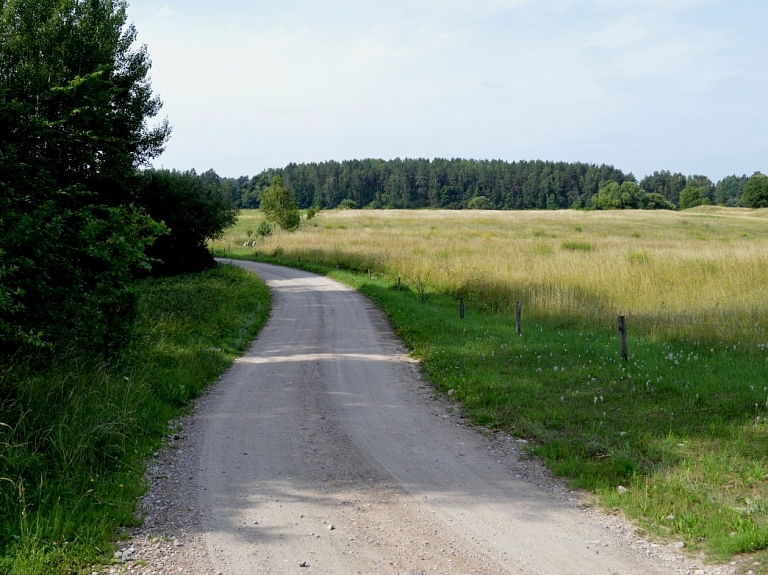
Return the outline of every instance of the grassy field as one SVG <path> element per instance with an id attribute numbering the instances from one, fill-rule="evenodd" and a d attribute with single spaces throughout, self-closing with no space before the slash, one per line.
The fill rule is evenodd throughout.
<path id="1" fill-rule="evenodd" d="M 373 269 L 379 276 L 402 277 L 404 282 L 442 293 L 464 297 L 491 312 L 508 311 L 520 300 L 528 315 L 591 322 L 611 321 L 620 313 L 631 317 L 631 329 L 671 336 L 679 334 L 756 343 L 767 337 L 768 305 L 765 289 L 768 273 L 768 210 L 745 210 L 710 207 L 682 212 L 598 212 L 558 211 L 539 212 L 435 211 L 322 211 L 296 234 L 276 234 L 263 240 L 246 232 L 255 231 L 261 217 L 257 211 L 244 211 L 236 227 L 213 248 L 229 254 L 281 254 L 294 259 L 359 270 Z M 243 242 L 257 240 L 256 248 L 242 249 Z"/>
<path id="2" fill-rule="evenodd" d="M 34 575 L 82 573 L 87 564 L 109 561 L 119 528 L 136 524 L 136 499 L 144 492 L 144 459 L 157 447 L 168 430 L 168 421 L 176 416 L 229 366 L 234 358 L 244 350 L 264 322 L 270 306 L 270 297 L 265 285 L 252 275 L 236 268 L 222 266 L 203 273 L 158 280 L 144 280 L 138 284 L 140 311 L 133 341 L 120 360 L 109 366 L 73 352 L 69 357 L 57 358 L 48 368 L 29 370 L 29 359 L 17 358 L 0 362 L 0 575 Z"/>
<path id="3" fill-rule="evenodd" d="M 322 212 L 295 234 L 278 234 L 247 248 L 241 247 L 260 220 L 257 213 L 247 213 L 217 249 L 228 254 L 290 262 L 325 272 L 357 287 L 382 306 L 436 388 L 459 398 L 464 415 L 489 428 L 503 429 L 531 440 L 531 450 L 574 485 L 594 491 L 601 503 L 635 518 L 653 536 L 685 541 L 689 550 L 721 560 L 748 553 L 750 569 L 763 573 L 768 543 L 768 348 L 765 335 L 768 212 L 709 208 L 683 213 L 597 212 Z M 620 360 L 616 314 L 628 315 L 630 361 Z M 523 333 L 518 335 L 510 311 L 517 300 L 523 303 Z M 458 315 L 457 296 L 465 297 L 467 312 L 463 321 Z M 396 277 L 403 278 L 403 292 L 396 289 Z"/>

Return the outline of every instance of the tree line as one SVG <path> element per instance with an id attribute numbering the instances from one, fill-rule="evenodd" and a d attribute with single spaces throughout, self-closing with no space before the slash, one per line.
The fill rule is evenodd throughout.
<path id="1" fill-rule="evenodd" d="M 196 270 L 214 264 L 204 241 L 221 233 L 236 218 L 237 208 L 212 175 L 149 169 L 150 161 L 160 155 L 172 131 L 166 120 L 150 126 L 148 122 L 160 112 L 161 102 L 152 91 L 148 75 L 151 64 L 145 47 L 136 47 L 137 30 L 127 23 L 125 0 L 8 0 L 0 3 L 0 264 L 0 352 L 8 356 L 23 349 L 75 347 L 114 353 L 128 337 L 136 304 L 132 284 L 138 276 Z"/>
<path id="2" fill-rule="evenodd" d="M 502 209 L 513 210 L 536 209 L 604 209 L 627 208 L 654 209 L 682 209 L 704 204 L 740 206 L 748 176 L 729 176 L 714 184 L 707 176 L 658 171 L 638 181 L 632 173 L 625 173 L 612 166 L 574 162 L 478 160 L 460 159 L 405 159 L 389 160 L 371 159 L 296 164 L 292 163 L 283 168 L 266 170 L 253 177 L 223 178 L 222 185 L 226 194 L 241 208 L 259 208 L 261 191 L 269 188 L 274 177 L 279 175 L 284 186 L 292 190 L 299 208 L 334 208 L 339 207 L 380 208 Z M 624 192 L 617 192 L 612 184 Z"/>

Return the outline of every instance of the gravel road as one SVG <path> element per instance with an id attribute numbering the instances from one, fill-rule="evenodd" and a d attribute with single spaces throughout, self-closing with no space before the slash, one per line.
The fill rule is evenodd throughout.
<path id="1" fill-rule="evenodd" d="M 677 545 L 655 545 L 638 537 L 626 521 L 587 505 L 585 495 L 572 492 L 550 477 L 538 462 L 524 457 L 524 442 L 498 433 L 481 433 L 465 424 L 452 404 L 421 381 L 418 367 L 394 335 L 383 313 L 358 293 L 329 279 L 296 270 L 248 262 L 230 262 L 260 274 L 274 294 L 273 315 L 251 348 L 197 405 L 194 414 L 178 422 L 166 448 L 151 461 L 148 474 L 152 487 L 142 502 L 146 523 L 122 543 L 114 565 L 101 569 L 105 572 L 149 575 L 194 574 L 462 574 L 725 574 L 735 572 L 735 564 L 712 567 L 681 555 Z"/>

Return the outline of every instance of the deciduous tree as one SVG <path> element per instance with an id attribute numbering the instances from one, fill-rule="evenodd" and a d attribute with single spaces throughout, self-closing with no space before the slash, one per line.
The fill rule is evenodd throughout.
<path id="1" fill-rule="evenodd" d="M 272 178 L 271 186 L 261 192 L 260 204 L 260 208 L 267 220 L 276 224 L 287 231 L 292 231 L 298 228 L 300 224 L 301 218 L 293 193 L 282 184 L 282 180 L 278 175 Z"/>
<path id="2" fill-rule="evenodd" d="M 0 3 L 0 218 L 0 346 L 13 347 L 26 344 L 47 344 L 71 338 L 111 346 L 112 333 L 125 331 L 133 308 L 129 285 L 132 270 L 148 264 L 143 249 L 162 229 L 133 207 L 137 168 L 159 154 L 170 132 L 166 121 L 150 128 L 147 121 L 158 113 L 161 103 L 153 94 L 147 74 L 151 65 L 145 48 L 135 48 L 136 30 L 126 22 L 126 2 L 117 0 L 6 0 Z"/>
<path id="3" fill-rule="evenodd" d="M 742 204 L 747 207 L 754 208 L 764 208 L 768 207 L 768 176 L 758 172 L 751 177 L 749 179 L 744 186 L 742 197 Z"/>

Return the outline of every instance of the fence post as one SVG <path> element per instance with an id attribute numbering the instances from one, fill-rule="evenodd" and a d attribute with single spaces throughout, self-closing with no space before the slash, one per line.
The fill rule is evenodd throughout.
<path id="1" fill-rule="evenodd" d="M 522 306 L 521 302 L 516 302 L 516 330 L 518 335 L 521 335 L 521 330 L 522 310 Z"/>
<path id="2" fill-rule="evenodd" d="M 459 303 L 459 308 L 460 318 L 463 319 L 465 314 L 464 298 L 460 296 Z"/>
<path id="3" fill-rule="evenodd" d="M 401 279 L 399 276 L 397 279 L 397 290 L 400 291 L 401 291 Z"/>
<path id="4" fill-rule="evenodd" d="M 368 276 L 370 280 L 372 276 L 372 272 L 370 268 L 368 270 Z"/>
<path id="5" fill-rule="evenodd" d="M 624 361 L 628 361 L 627 336 L 626 325 L 625 320 L 625 316 L 621 315 L 618 319 L 618 324 L 620 337 L 621 347 L 621 356 Z"/>

